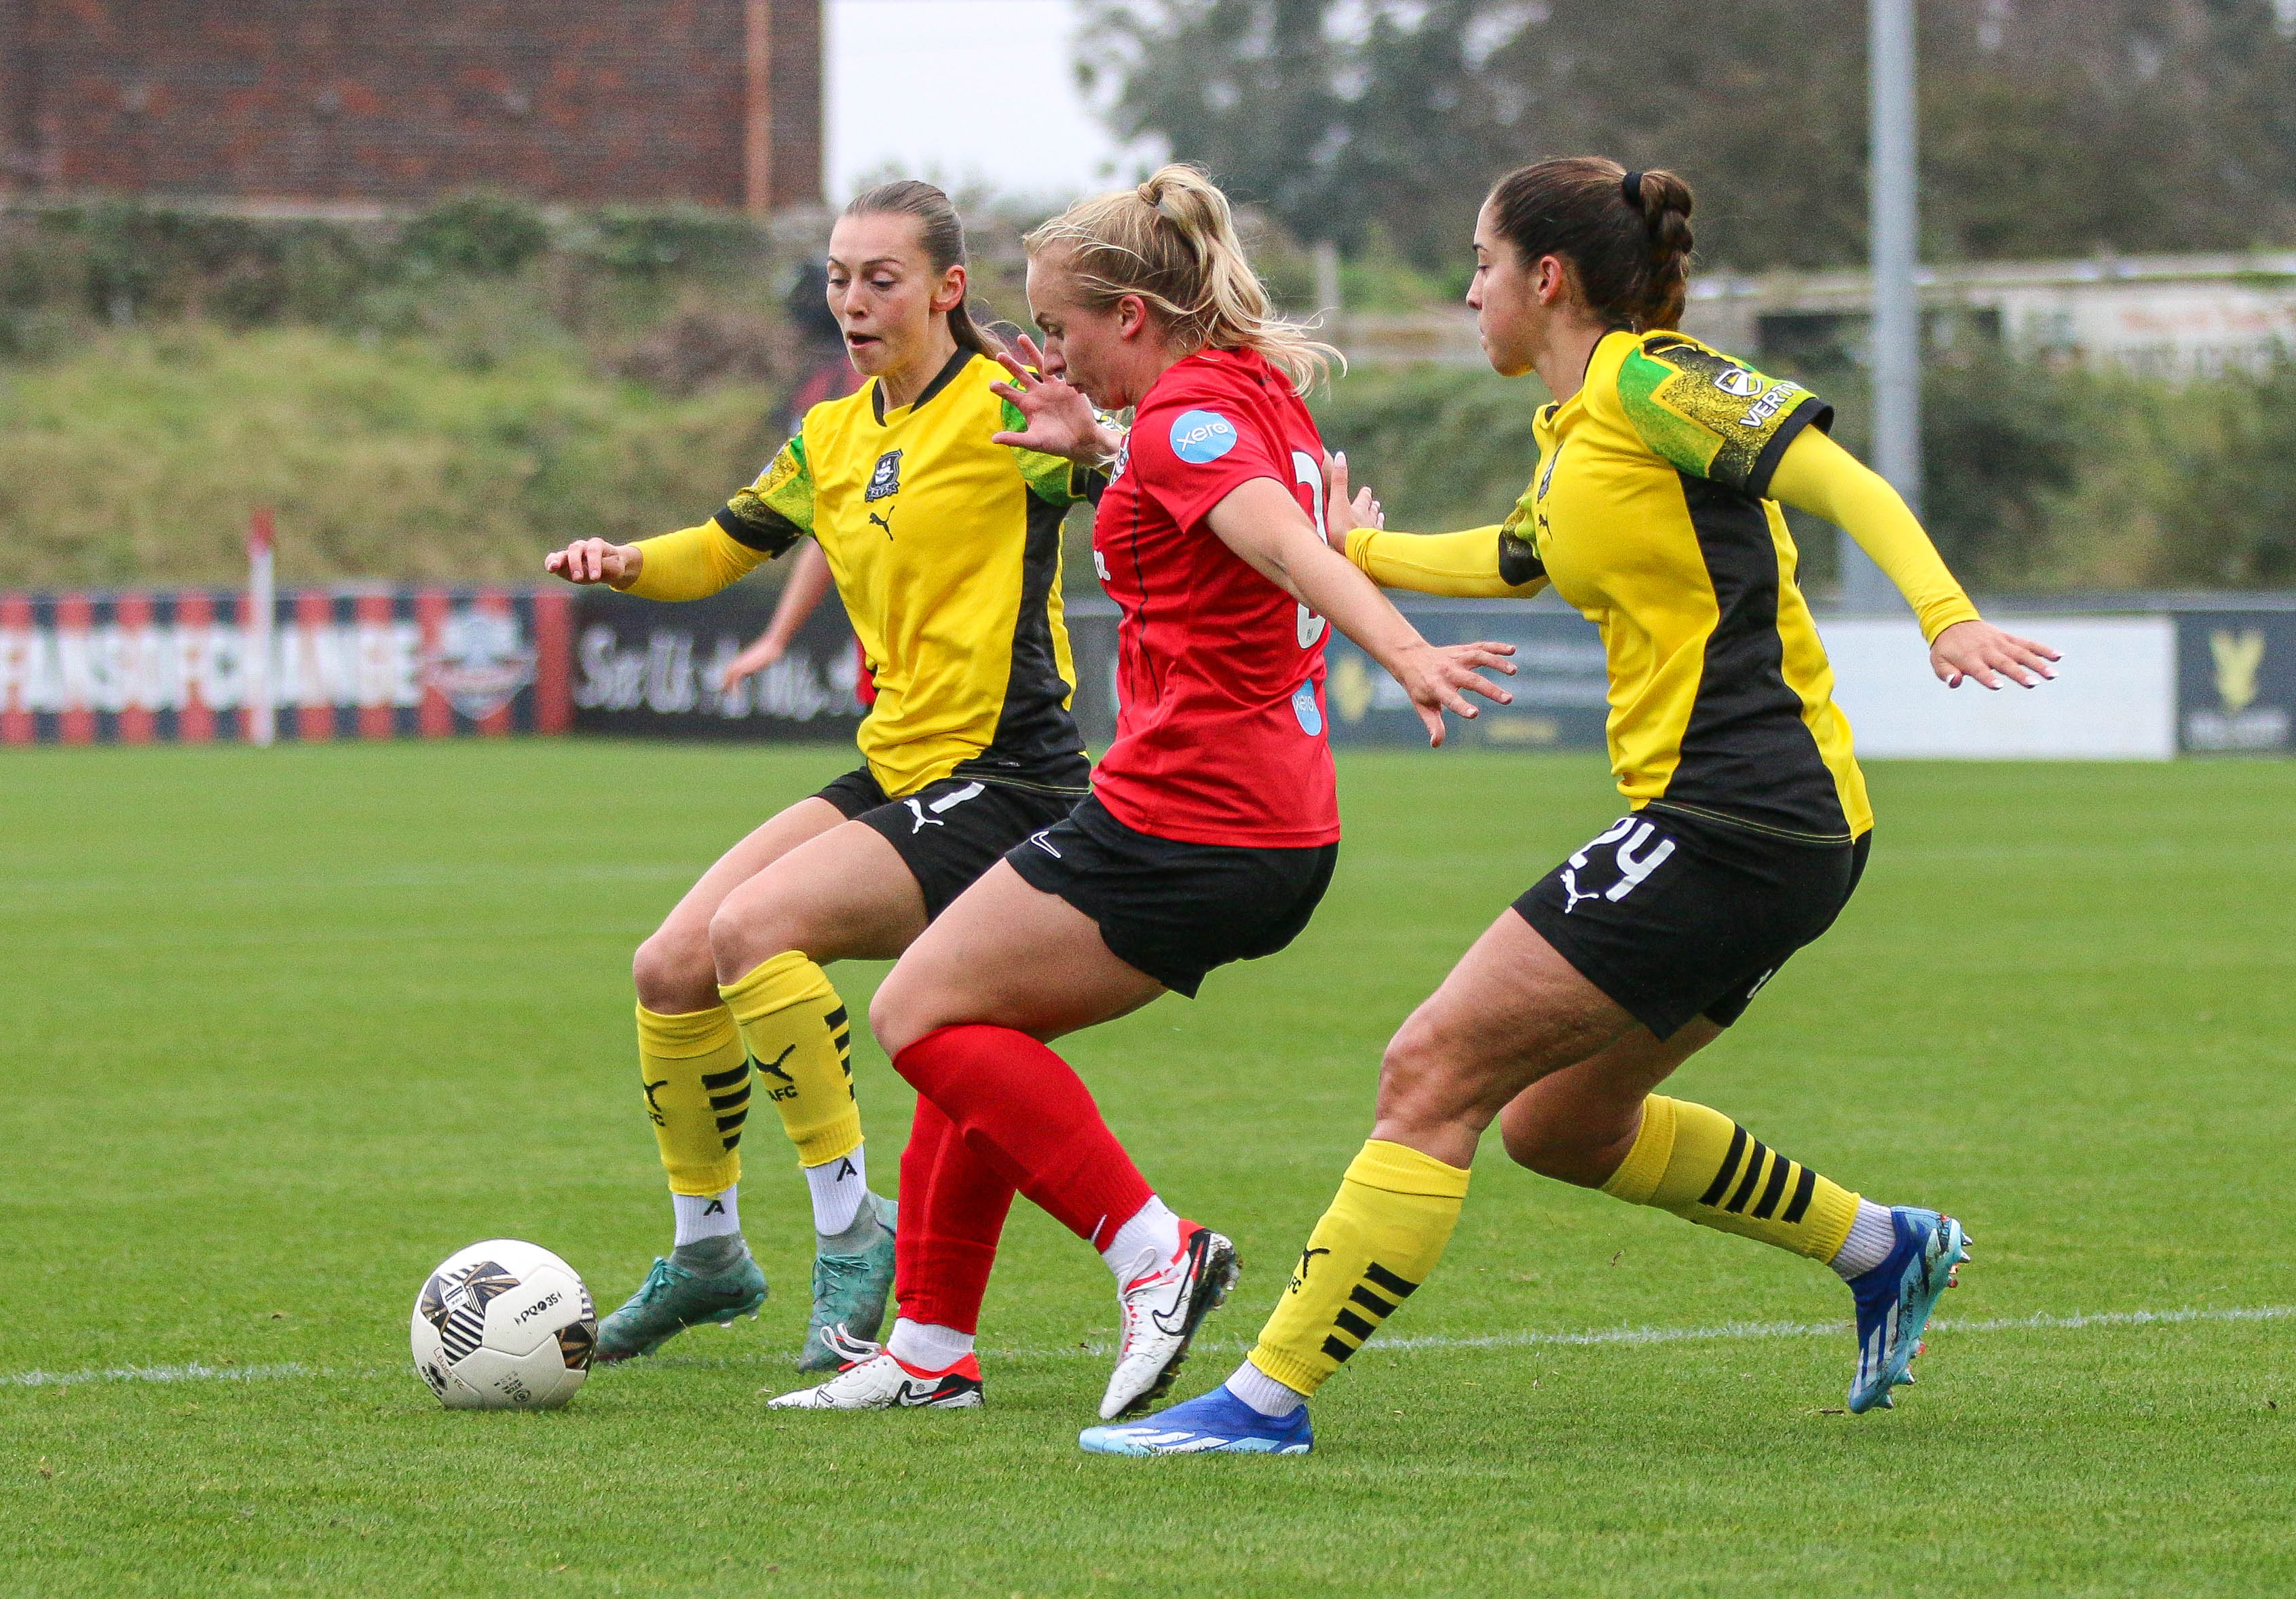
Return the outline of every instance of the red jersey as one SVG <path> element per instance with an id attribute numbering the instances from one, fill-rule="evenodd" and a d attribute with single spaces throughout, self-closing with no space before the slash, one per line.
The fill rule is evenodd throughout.
<path id="1" fill-rule="evenodd" d="M 1208 528 L 1208 512 L 1239 485 L 1260 477 L 1291 488 L 1303 511 L 1322 526 L 1324 449 L 1316 425 L 1288 380 L 1255 351 L 1201 350 L 1161 373 L 1143 400 L 1094 522 L 1095 566 L 1121 611 L 1117 687 L 1120 704 L 1117 740 L 1094 770 L 1095 794 L 1124 825 L 1152 836 L 1185 842 L 1267 848 L 1316 847 L 1336 842 L 1341 833 L 1323 695 L 1325 621 L 1250 567 Z"/>

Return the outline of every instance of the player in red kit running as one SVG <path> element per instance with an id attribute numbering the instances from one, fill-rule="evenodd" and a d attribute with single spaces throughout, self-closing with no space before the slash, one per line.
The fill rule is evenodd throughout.
<path id="1" fill-rule="evenodd" d="M 1461 690 L 1508 699 L 1473 668 L 1506 665 L 1507 645 L 1430 646 L 1357 570 L 1324 544 L 1324 447 L 1300 394 L 1321 373 L 1327 351 L 1275 317 L 1236 239 L 1226 198 L 1193 168 L 1171 166 L 1134 189 L 1083 202 L 1029 236 L 1030 308 L 1046 336 L 1038 378 L 1014 362 L 1006 395 L 1029 425 L 998 440 L 1103 463 L 1110 475 L 1094 524 L 1095 565 L 1121 609 L 1119 737 L 1096 770 L 1094 797 L 1006 854 L 904 956 L 876 995 L 871 1025 L 920 1099 L 902 1168 L 894 1331 L 886 1346 L 857 1345 L 839 1378 L 774 1404 L 838 1409 L 980 1403 L 972 1335 L 1003 1224 L 1017 1190 L 1094 1245 L 1117 1275 L 1121 1343 L 1100 1415 L 1132 1414 L 1168 1390 L 1198 1325 L 1236 1279 L 1234 1246 L 1159 1200 L 1105 1124 L 1086 1086 L 1046 1041 L 1133 1011 L 1169 990 L 1192 996 L 1212 967 L 1274 954 L 1300 933 L 1331 880 L 1340 832 L 1322 693 L 1326 618 L 1397 676 L 1439 743 L 1442 709 L 1474 716 Z M 1106 409 L 1137 408 L 1127 440 L 1097 425 L 1085 398 Z"/>

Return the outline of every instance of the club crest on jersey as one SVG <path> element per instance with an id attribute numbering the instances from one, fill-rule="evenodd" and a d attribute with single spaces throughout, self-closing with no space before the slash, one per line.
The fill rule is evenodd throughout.
<path id="1" fill-rule="evenodd" d="M 1171 449 L 1181 460 L 1196 464 L 1208 464 L 1227 455 L 1235 446 L 1239 439 L 1234 424 L 1220 413 L 1204 410 L 1192 410 L 1182 414 L 1173 422 L 1169 435 Z"/>
<path id="2" fill-rule="evenodd" d="M 900 466 L 903 450 L 896 449 L 884 453 L 877 461 L 865 492 L 865 501 L 873 502 L 897 494 L 900 488 Z"/>

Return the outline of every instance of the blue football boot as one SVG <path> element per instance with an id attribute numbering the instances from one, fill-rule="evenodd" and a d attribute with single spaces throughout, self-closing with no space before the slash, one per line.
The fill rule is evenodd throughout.
<path id="1" fill-rule="evenodd" d="M 1930 1210 L 1899 1205 L 1891 1210 L 1895 1242 L 1889 1256 L 1878 1266 L 1851 1280 L 1859 1349 L 1856 1375 L 1848 1395 L 1847 1407 L 1853 1414 L 1893 1406 L 1892 1388 L 1915 1382 L 1907 1368 L 1923 1349 L 1923 1335 L 1939 1298 L 1947 1288 L 1957 1285 L 1959 1263 L 1969 1258 L 1968 1240 L 1957 1220 Z"/>
<path id="2" fill-rule="evenodd" d="M 1086 1428 L 1078 1440 L 1085 1452 L 1129 1456 L 1152 1456 L 1220 1452 L 1304 1455 L 1311 1451 L 1314 1439 L 1307 1405 L 1281 1418 L 1267 1418 L 1222 1386 L 1143 1420 Z"/>

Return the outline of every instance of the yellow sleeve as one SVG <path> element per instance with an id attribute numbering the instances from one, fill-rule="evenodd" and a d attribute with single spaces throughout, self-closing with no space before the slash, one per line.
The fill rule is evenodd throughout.
<path id="1" fill-rule="evenodd" d="M 643 559 L 638 578 L 624 592 L 653 600 L 679 601 L 708 597 L 732 585 L 770 557 L 767 553 L 736 541 L 714 521 L 638 542 Z"/>
<path id="2" fill-rule="evenodd" d="M 1420 536 L 1395 529 L 1355 529 L 1348 535 L 1347 557 L 1381 586 L 1454 597 L 1528 597 L 1538 592 L 1547 582 L 1545 572 L 1525 555 L 1517 559 L 1529 562 L 1519 582 L 1506 580 L 1519 572 L 1502 569 L 1507 564 L 1502 552 L 1503 526 L 1494 525 L 1462 532 Z"/>
<path id="3" fill-rule="evenodd" d="M 1845 529 L 1889 577 L 1913 608 L 1926 640 L 1932 642 L 1946 627 L 1979 618 L 1980 614 L 1946 566 L 1921 525 L 1894 488 L 1818 429 L 1806 428 L 1785 448 L 1768 486 L 1770 497 L 1826 520 Z"/>

